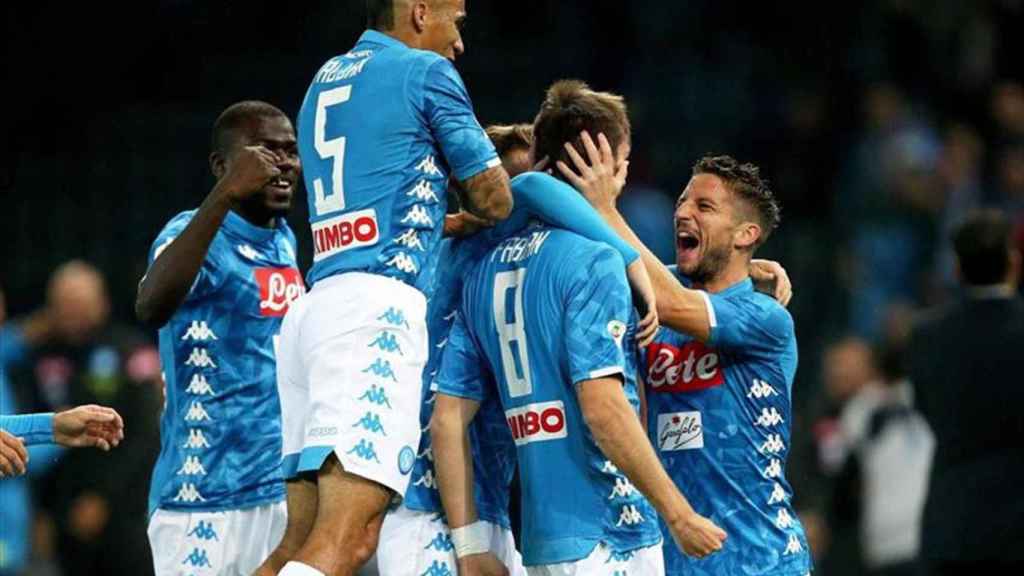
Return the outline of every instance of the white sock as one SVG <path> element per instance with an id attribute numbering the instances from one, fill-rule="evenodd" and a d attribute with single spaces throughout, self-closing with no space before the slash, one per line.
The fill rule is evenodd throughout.
<path id="1" fill-rule="evenodd" d="M 278 576 L 326 576 L 325 574 L 310 566 L 296 561 L 290 561 L 278 572 Z"/>

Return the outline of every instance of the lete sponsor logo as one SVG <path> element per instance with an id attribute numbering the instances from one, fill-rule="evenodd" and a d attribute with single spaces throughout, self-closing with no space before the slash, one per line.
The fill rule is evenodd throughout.
<path id="1" fill-rule="evenodd" d="M 538 441 L 544 441 L 567 437 L 564 406 L 561 401 L 532 404 L 506 411 L 505 414 L 516 445 L 519 446 Z"/>
<path id="2" fill-rule="evenodd" d="M 280 317 L 285 315 L 291 303 L 306 293 L 300 271 L 294 268 L 254 268 L 254 274 L 260 290 L 260 298 L 259 309 L 262 316 Z"/>
<path id="3" fill-rule="evenodd" d="M 352 249 L 376 244 L 380 238 L 376 215 L 374 209 L 369 209 L 350 213 L 312 224 L 312 229 L 314 249 L 314 261 L 316 262 L 333 255 Z"/>
<path id="4" fill-rule="evenodd" d="M 704 448 L 701 414 L 699 411 L 689 411 L 687 412 L 665 413 L 658 415 L 658 447 L 660 451 L 669 451 Z"/>
<path id="5" fill-rule="evenodd" d="M 719 353 L 698 341 L 690 341 L 681 348 L 666 343 L 653 343 L 647 349 L 648 382 L 654 392 L 684 392 L 701 390 L 722 385 L 724 381 Z"/>

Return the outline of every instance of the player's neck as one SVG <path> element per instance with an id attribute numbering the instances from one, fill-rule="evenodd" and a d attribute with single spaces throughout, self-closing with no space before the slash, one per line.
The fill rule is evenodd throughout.
<path id="1" fill-rule="evenodd" d="M 233 211 L 254 226 L 265 228 L 274 228 L 276 224 L 275 217 L 264 212 L 258 213 L 258 214 L 237 206 L 232 208 Z"/>
<path id="2" fill-rule="evenodd" d="M 745 258 L 732 258 L 723 270 L 713 278 L 697 287 L 704 290 L 709 293 L 718 293 L 744 280 L 749 277 L 749 260 Z"/>

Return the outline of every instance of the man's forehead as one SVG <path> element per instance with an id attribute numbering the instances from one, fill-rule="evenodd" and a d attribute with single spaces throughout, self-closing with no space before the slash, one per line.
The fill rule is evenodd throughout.
<path id="1" fill-rule="evenodd" d="M 272 116 L 263 116 L 255 118 L 248 122 L 243 132 L 251 138 L 259 139 L 294 141 L 296 137 L 293 125 L 287 117 L 274 115 Z"/>
<path id="2" fill-rule="evenodd" d="M 688 197 L 698 198 L 719 199 L 726 199 L 728 191 L 721 178 L 712 174 L 697 174 L 691 178 L 677 200 L 677 205 Z"/>

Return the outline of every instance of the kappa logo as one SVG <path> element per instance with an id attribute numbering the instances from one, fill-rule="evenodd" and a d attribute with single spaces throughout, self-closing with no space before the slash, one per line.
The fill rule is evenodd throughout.
<path id="1" fill-rule="evenodd" d="M 407 197 L 414 197 L 423 202 L 429 202 L 434 203 L 438 202 L 438 197 L 434 192 L 429 182 L 425 180 L 421 180 L 416 186 L 407 193 Z"/>
<path id="2" fill-rule="evenodd" d="M 396 336 L 385 331 L 382 331 L 375 340 L 370 343 L 368 347 L 376 347 L 382 351 L 382 352 L 403 354 L 397 340 Z"/>
<path id="3" fill-rule="evenodd" d="M 197 456 L 189 456 L 188 455 L 176 475 L 197 476 L 195 475 L 204 476 L 208 474 L 202 465 Z"/>
<path id="4" fill-rule="evenodd" d="M 777 395 L 779 393 L 769 384 L 765 380 L 754 379 L 747 396 L 748 399 L 756 398 L 757 399 L 761 399 Z"/>
<path id="5" fill-rule="evenodd" d="M 202 502 L 206 501 L 194 484 L 186 483 L 181 486 L 177 495 L 173 500 L 176 502 L 185 502 L 187 503 Z"/>
<path id="6" fill-rule="evenodd" d="M 281 317 L 285 315 L 292 304 L 306 292 L 300 271 L 295 268 L 254 268 L 253 272 L 260 291 L 259 311 L 262 317 Z"/>
<path id="7" fill-rule="evenodd" d="M 432 176 L 439 176 L 443 175 L 436 165 L 434 155 L 428 155 L 416 166 L 416 170 Z"/>
<path id="8" fill-rule="evenodd" d="M 182 447 L 184 449 L 205 449 L 210 447 L 210 446 L 201 429 L 190 429 L 188 439 Z"/>
<path id="9" fill-rule="evenodd" d="M 187 533 L 187 536 L 192 537 L 196 537 L 197 539 L 209 541 L 209 540 L 218 541 L 218 538 L 213 526 L 212 522 L 199 521 L 196 527 L 191 531 Z"/>
<path id="10" fill-rule="evenodd" d="M 693 392 L 719 386 L 724 384 L 724 377 L 720 364 L 720 356 L 716 351 L 697 341 L 690 341 L 680 348 L 670 344 L 654 343 L 649 346 L 647 352 L 648 380 L 653 392 L 663 393 L 676 392 Z"/>
<path id="11" fill-rule="evenodd" d="M 635 550 L 631 551 L 619 552 L 614 550 L 610 550 L 609 556 L 605 563 L 607 564 L 612 563 L 616 563 L 627 562 L 633 559 L 635 555 L 636 551 Z"/>
<path id="12" fill-rule="evenodd" d="M 615 477 L 615 484 L 610 495 L 609 495 L 608 500 L 613 500 L 616 498 L 627 498 L 633 495 L 636 491 L 635 487 L 630 483 L 628 479 L 621 477 Z"/>
<path id="13" fill-rule="evenodd" d="M 417 230 L 410 228 L 395 238 L 393 242 L 402 245 L 409 249 L 414 249 L 420 251 L 425 251 L 423 244 L 419 237 Z"/>
<path id="14" fill-rule="evenodd" d="M 196 401 L 192 402 L 188 411 L 184 419 L 189 422 L 195 422 L 208 421 L 212 420 L 211 418 L 203 406 L 201 402 Z"/>
<path id="15" fill-rule="evenodd" d="M 368 441 L 364 439 L 361 439 L 358 444 L 348 451 L 347 454 L 353 454 L 360 458 L 367 461 L 371 460 L 380 463 L 372 441 Z"/>
<path id="16" fill-rule="evenodd" d="M 195 568 L 208 567 L 212 567 L 208 558 L 206 550 L 202 550 L 194 547 L 190 555 L 186 557 L 182 564 L 185 565 L 191 564 L 191 566 Z"/>
<path id="17" fill-rule="evenodd" d="M 394 307 L 390 307 L 385 312 L 376 318 L 377 320 L 381 320 L 393 326 L 403 326 L 408 329 L 410 326 L 405 318 L 403 311 Z"/>
<path id="18" fill-rule="evenodd" d="M 415 482 L 414 481 L 414 486 L 420 487 L 421 486 L 431 490 L 437 490 L 437 486 L 435 478 L 432 469 L 427 469 L 425 473 Z"/>
<path id="19" fill-rule="evenodd" d="M 417 455 L 417 458 L 421 458 L 425 459 L 430 462 L 434 460 L 431 446 L 427 446 L 421 453 Z"/>
<path id="20" fill-rule="evenodd" d="M 761 447 L 762 453 L 777 455 L 786 448 L 779 434 L 769 434 L 767 438 Z"/>
<path id="21" fill-rule="evenodd" d="M 190 339 L 197 341 L 218 340 L 217 336 L 209 327 L 206 321 L 192 321 L 188 329 L 181 339 L 182 341 Z"/>
<path id="22" fill-rule="evenodd" d="M 418 268 L 414 259 L 404 252 L 398 252 L 386 265 L 397 269 L 402 272 L 409 274 L 414 274 L 417 272 Z"/>
<path id="23" fill-rule="evenodd" d="M 368 412 L 367 411 L 364 416 L 351 426 L 354 428 L 360 426 L 365 430 L 372 433 L 378 433 L 384 436 L 387 436 L 381 423 L 379 415 Z"/>
<path id="24" fill-rule="evenodd" d="M 619 472 L 618 468 L 613 464 L 610 461 L 606 460 L 602 468 L 602 473 L 613 474 L 618 474 Z"/>
<path id="25" fill-rule="evenodd" d="M 760 416 L 755 421 L 755 425 L 761 427 L 772 427 L 785 422 L 775 407 L 770 408 L 763 408 Z"/>
<path id="26" fill-rule="evenodd" d="M 443 532 L 438 532 L 432 540 L 423 549 L 433 549 L 439 552 L 450 552 L 455 548 L 450 535 Z"/>
<path id="27" fill-rule="evenodd" d="M 781 461 L 773 458 L 768 465 L 764 471 L 765 476 L 768 478 L 779 478 L 782 473 Z"/>
<path id="28" fill-rule="evenodd" d="M 794 534 L 790 534 L 786 547 L 782 555 L 786 556 L 801 553 L 803 549 L 798 537 Z"/>
<path id="29" fill-rule="evenodd" d="M 185 365 L 199 368 L 216 368 L 217 366 L 205 348 L 199 348 L 197 347 L 192 349 L 189 358 L 186 360 Z"/>
<path id="30" fill-rule="evenodd" d="M 419 576 L 453 576 L 453 575 L 446 561 L 433 560 L 431 566 Z"/>
<path id="31" fill-rule="evenodd" d="M 635 505 L 624 505 L 621 511 L 620 516 L 616 524 L 617 528 L 625 525 L 630 526 L 639 524 L 646 521 Z"/>
<path id="32" fill-rule="evenodd" d="M 253 249 L 250 245 L 246 244 L 242 244 L 237 247 L 239 253 L 246 258 L 250 260 L 256 260 L 259 256 L 255 249 Z"/>
<path id="33" fill-rule="evenodd" d="M 393 381 L 398 382 L 389 362 L 383 359 L 377 358 L 374 363 L 362 371 L 364 373 L 371 373 L 382 378 L 389 378 Z"/>
<path id="34" fill-rule="evenodd" d="M 769 505 L 773 505 L 778 504 L 784 502 L 786 498 L 786 494 L 782 486 L 777 482 L 776 482 L 767 503 Z"/>
<path id="35" fill-rule="evenodd" d="M 426 209 L 421 205 L 417 204 L 412 206 L 400 222 L 402 224 L 432 228 L 434 224 L 432 219 Z"/>
<path id="36" fill-rule="evenodd" d="M 785 508 L 780 508 L 777 513 L 775 523 L 778 529 L 785 529 L 789 528 L 793 526 L 794 522 L 791 516 L 790 516 Z"/>
<path id="37" fill-rule="evenodd" d="M 385 406 L 390 409 L 391 407 L 388 397 L 384 388 L 375 385 L 371 385 L 371 388 L 365 391 L 358 399 L 366 401 L 379 406 Z"/>
<path id="38" fill-rule="evenodd" d="M 212 395 L 215 393 L 202 373 L 198 373 L 193 375 L 189 385 L 186 389 L 186 392 L 194 395 Z"/>

